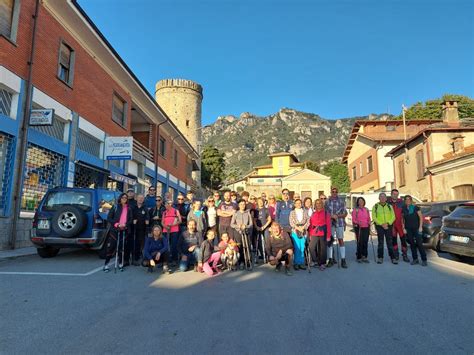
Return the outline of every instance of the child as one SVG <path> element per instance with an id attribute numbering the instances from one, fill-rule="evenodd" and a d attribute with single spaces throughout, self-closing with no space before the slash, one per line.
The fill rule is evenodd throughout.
<path id="1" fill-rule="evenodd" d="M 206 235 L 206 240 L 202 243 L 201 248 L 201 262 L 203 266 L 203 270 L 208 276 L 212 276 L 218 273 L 219 271 L 217 267 L 220 261 L 221 251 L 214 252 L 214 243 L 213 241 L 215 237 L 215 233 L 213 230 L 209 230 Z"/>
<path id="2" fill-rule="evenodd" d="M 221 242 L 217 245 L 220 251 L 222 264 L 230 270 L 235 270 L 239 258 L 238 247 L 236 243 L 231 239 L 229 237 L 227 233 L 223 233 L 221 237 Z"/>

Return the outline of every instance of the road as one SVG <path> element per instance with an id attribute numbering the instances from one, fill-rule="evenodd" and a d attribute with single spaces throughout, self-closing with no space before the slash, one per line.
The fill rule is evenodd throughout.
<path id="1" fill-rule="evenodd" d="M 371 264 L 357 264 L 354 259 L 355 243 L 348 232 L 347 239 L 348 270 L 332 268 L 322 272 L 316 269 L 310 274 L 300 270 L 292 277 L 276 273 L 268 266 L 259 266 L 253 272 L 238 271 L 211 278 L 192 272 L 165 275 L 146 273 L 143 267 L 132 267 L 121 273 L 105 274 L 97 268 L 102 264 L 94 253 L 82 251 L 61 254 L 53 259 L 41 259 L 36 256 L 19 258 L 0 262 L 0 353 L 21 353 L 33 350 L 37 353 L 157 353 L 182 354 L 224 352 L 229 354 L 352 353 L 376 354 L 391 353 L 427 353 L 472 354 L 474 350 L 474 266 L 429 252 L 429 267 L 411 266 L 406 263 L 377 265 L 371 260 Z"/>

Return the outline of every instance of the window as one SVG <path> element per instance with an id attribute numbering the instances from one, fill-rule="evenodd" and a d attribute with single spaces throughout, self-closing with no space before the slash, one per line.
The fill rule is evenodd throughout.
<path id="1" fill-rule="evenodd" d="M 356 166 L 352 167 L 352 181 L 355 181 L 357 178 Z"/>
<path id="2" fill-rule="evenodd" d="M 186 120 L 186 127 L 189 128 L 190 121 L 188 120 Z"/>
<path id="3" fill-rule="evenodd" d="M 49 211 L 56 211 L 65 205 L 71 205 L 79 208 L 85 211 L 90 211 L 92 206 L 92 198 L 91 194 L 87 192 L 69 191 L 61 191 L 59 192 L 50 192 L 47 197 L 44 205 L 42 210 Z"/>
<path id="4" fill-rule="evenodd" d="M 113 101 L 113 108 L 112 117 L 114 121 L 124 127 L 125 127 L 127 122 L 126 117 L 127 105 L 125 101 L 118 96 L 118 95 L 114 94 Z"/>
<path id="5" fill-rule="evenodd" d="M 13 95 L 10 92 L 0 88 L 0 114 L 2 114 L 6 116 L 10 116 L 11 112 L 11 108 Z"/>
<path id="6" fill-rule="evenodd" d="M 373 171 L 373 160 L 372 156 L 369 156 L 367 159 L 367 172 L 369 173 Z"/>
<path id="7" fill-rule="evenodd" d="M 398 162 L 399 178 L 399 186 L 404 186 L 406 183 L 404 167 L 404 161 L 403 159 Z"/>
<path id="8" fill-rule="evenodd" d="M 421 149 L 416 152 L 416 156 L 417 172 L 417 176 L 418 180 L 423 179 L 425 174 L 425 168 L 424 163 L 423 150 Z"/>
<path id="9" fill-rule="evenodd" d="M 174 166 L 177 167 L 178 165 L 178 153 L 177 149 L 174 149 Z"/>
<path id="10" fill-rule="evenodd" d="M 73 49 L 68 45 L 61 40 L 60 44 L 58 66 L 58 77 L 65 83 L 71 87 L 73 83 L 73 78 L 75 57 L 75 53 Z"/>
<path id="11" fill-rule="evenodd" d="M 363 175 L 363 164 L 361 161 L 359 164 L 360 170 L 359 168 L 360 172 L 360 177 L 364 176 Z"/>
<path id="12" fill-rule="evenodd" d="M 19 7 L 19 0 L 0 0 L 0 36 L 4 36 L 14 42 L 16 42 L 16 37 L 18 25 L 20 5 Z"/>
<path id="13" fill-rule="evenodd" d="M 162 137 L 160 135 L 159 142 L 159 154 L 163 157 L 165 157 L 166 151 L 166 140 Z"/>
<path id="14" fill-rule="evenodd" d="M 90 135 L 84 131 L 80 129 L 79 130 L 77 137 L 77 148 L 78 148 L 92 155 L 100 158 L 101 148 L 101 141 Z"/>

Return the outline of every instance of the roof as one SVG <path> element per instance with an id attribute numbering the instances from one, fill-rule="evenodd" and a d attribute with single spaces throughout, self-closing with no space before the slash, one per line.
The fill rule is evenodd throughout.
<path id="1" fill-rule="evenodd" d="M 453 132 L 460 131 L 458 132 L 467 131 L 474 131 L 474 123 L 461 121 L 461 123 L 457 126 L 449 125 L 445 123 L 441 122 L 436 123 L 429 126 L 419 132 L 410 138 L 395 147 L 386 154 L 386 156 L 392 156 L 398 151 L 402 148 L 407 147 L 412 142 L 416 140 L 420 137 L 426 134 L 430 134 L 434 132 L 447 132 L 445 131 Z"/>
<path id="2" fill-rule="evenodd" d="M 199 154 L 194 148 L 184 135 L 172 121 L 166 113 L 156 101 L 155 99 L 121 57 L 98 28 L 82 7 L 79 4 L 77 0 L 71 0 L 70 2 L 83 18 L 83 19 L 90 27 L 93 31 L 99 38 L 125 70 L 132 78 L 135 83 L 140 87 L 143 92 L 165 118 L 167 123 L 171 128 L 180 133 L 180 138 L 185 144 L 192 153 L 197 157 L 199 157 Z"/>
<path id="3" fill-rule="evenodd" d="M 375 125 L 403 125 L 403 120 L 355 120 L 352 130 L 349 136 L 348 141 L 345 148 L 342 159 L 342 163 L 346 163 L 351 150 L 354 143 L 358 135 L 362 135 L 359 132 L 360 127 L 368 124 Z M 414 124 L 427 124 L 435 122 L 440 122 L 433 120 L 410 120 L 405 122 L 407 125 Z M 386 141 L 391 140 L 381 136 L 376 135 L 370 136 L 364 134 L 363 137 L 375 141 Z"/>
<path id="4" fill-rule="evenodd" d="M 281 153 L 276 153 L 268 155 L 269 158 L 277 157 L 290 156 L 295 162 L 299 162 L 299 161 L 295 155 L 291 153 L 287 152 L 279 152 Z"/>

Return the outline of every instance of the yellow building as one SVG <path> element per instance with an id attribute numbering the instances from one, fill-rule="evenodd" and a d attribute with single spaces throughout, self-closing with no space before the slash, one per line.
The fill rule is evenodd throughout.
<path id="1" fill-rule="evenodd" d="M 474 119 L 468 119 L 460 120 L 458 115 L 457 102 L 446 102 L 443 108 L 443 122 L 430 125 L 416 135 L 391 150 L 387 155 L 392 158 L 395 175 L 395 184 L 402 194 L 411 194 L 424 201 L 436 201 L 456 199 L 474 199 Z"/>
<path id="2" fill-rule="evenodd" d="M 299 162 L 295 155 L 287 152 L 282 152 L 269 155 L 268 156 L 271 160 L 271 164 L 254 167 L 255 171 L 252 175 L 277 177 L 282 177 L 287 176 L 296 172 L 302 169 L 304 164 Z"/>

